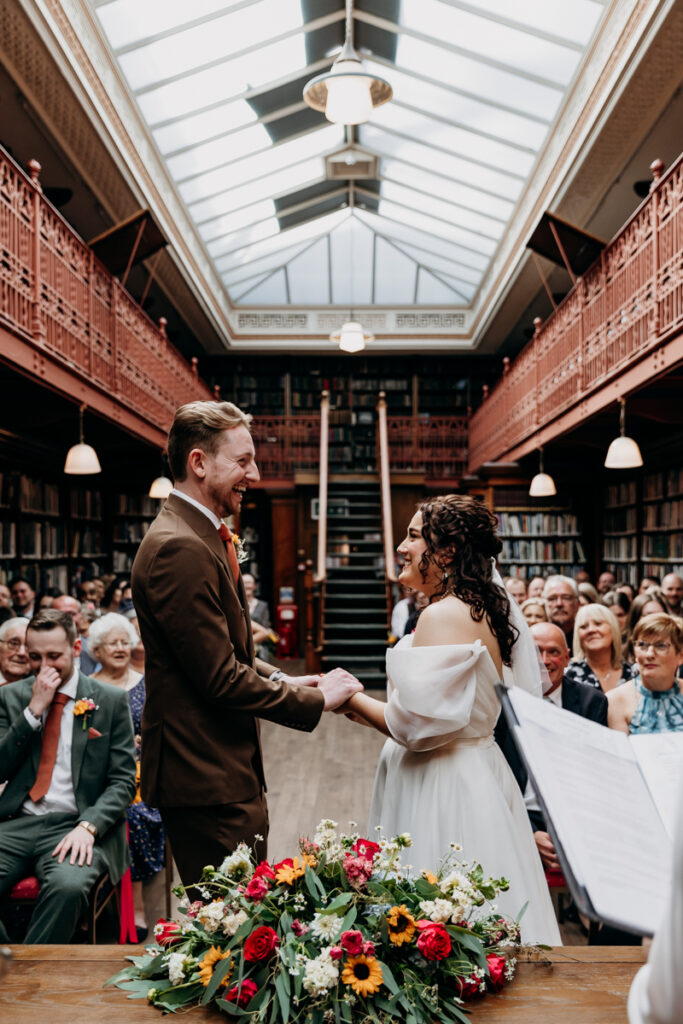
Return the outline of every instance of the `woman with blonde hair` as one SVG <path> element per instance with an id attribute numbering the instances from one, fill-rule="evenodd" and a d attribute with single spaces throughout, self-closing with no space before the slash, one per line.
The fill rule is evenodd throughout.
<path id="1" fill-rule="evenodd" d="M 591 604 L 579 608 L 575 622 L 573 641 L 573 658 L 565 673 L 565 677 L 575 682 L 587 683 L 607 693 L 631 678 L 638 670 L 622 659 L 622 645 L 620 628 L 615 616 L 608 608 L 601 604 Z"/>
<path id="2" fill-rule="evenodd" d="M 531 597 L 523 601 L 520 608 L 529 626 L 539 622 L 546 622 L 550 621 L 547 604 L 542 597 Z"/>

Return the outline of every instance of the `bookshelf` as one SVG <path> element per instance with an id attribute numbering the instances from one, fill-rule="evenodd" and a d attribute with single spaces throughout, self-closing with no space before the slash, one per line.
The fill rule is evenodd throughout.
<path id="1" fill-rule="evenodd" d="M 646 475 L 643 480 L 642 521 L 640 544 L 641 568 L 642 575 L 652 575 L 660 577 L 672 572 L 683 575 L 683 469 L 675 468 Z"/>
<path id="2" fill-rule="evenodd" d="M 494 486 L 492 496 L 493 508 L 499 519 L 499 532 L 503 545 L 499 560 L 500 575 L 517 576 L 527 579 L 535 575 L 547 576 L 555 573 L 572 576 L 585 565 L 586 559 L 582 535 L 579 528 L 578 518 L 568 504 L 560 504 L 557 496 L 543 503 L 533 501 L 528 494 L 528 486 Z"/>
<path id="3" fill-rule="evenodd" d="M 618 580 L 637 585 L 639 573 L 638 540 L 638 490 L 636 478 L 607 486 L 604 493 L 604 509 L 601 550 L 601 560 L 604 571 L 612 571 Z"/>
<path id="4" fill-rule="evenodd" d="M 114 509 L 112 535 L 112 571 L 118 575 L 126 575 L 130 573 L 138 547 L 157 514 L 160 502 L 146 495 L 125 493 L 118 495 L 114 500 Z"/>

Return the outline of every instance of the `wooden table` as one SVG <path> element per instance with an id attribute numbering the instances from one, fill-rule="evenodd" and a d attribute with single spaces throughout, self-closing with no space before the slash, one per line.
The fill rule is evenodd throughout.
<path id="1" fill-rule="evenodd" d="M 175 1019 L 160 1013 L 141 1000 L 129 1000 L 122 990 L 101 988 L 104 981 L 125 966 L 122 959 L 125 954 L 141 952 L 136 946 L 17 946 L 12 947 L 13 963 L 0 988 L 0 1020 L 13 1024 L 140 1024 Z M 632 979 L 644 957 L 642 947 L 566 947 L 555 948 L 547 957 L 552 963 L 519 962 L 517 977 L 502 993 L 471 1004 L 473 1024 L 626 1024 L 626 1000 Z M 222 1012 L 195 1009 L 190 1014 L 193 1021 L 227 1022 Z"/>

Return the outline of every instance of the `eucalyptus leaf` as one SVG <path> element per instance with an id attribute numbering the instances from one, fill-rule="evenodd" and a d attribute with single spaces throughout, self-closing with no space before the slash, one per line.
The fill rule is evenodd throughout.
<path id="1" fill-rule="evenodd" d="M 276 994 L 280 1005 L 283 1024 L 286 1024 L 289 1020 L 290 996 L 284 981 L 285 976 L 281 973 L 276 977 L 275 986 Z"/>
<path id="2" fill-rule="evenodd" d="M 345 906 L 353 899 L 353 894 L 350 892 L 344 892 L 339 895 L 328 905 L 320 912 L 323 914 L 331 914 Z"/>

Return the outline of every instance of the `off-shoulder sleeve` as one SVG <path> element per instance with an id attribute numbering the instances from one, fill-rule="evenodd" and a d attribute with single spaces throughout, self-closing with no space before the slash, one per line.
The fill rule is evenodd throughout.
<path id="1" fill-rule="evenodd" d="M 386 724 L 394 740 L 411 750 L 422 751 L 433 749 L 446 744 L 469 723 L 476 692 L 478 661 L 487 650 L 479 640 L 471 645 L 452 645 L 421 647 L 398 646 L 387 653 L 387 670 L 391 683 L 385 716 Z"/>

